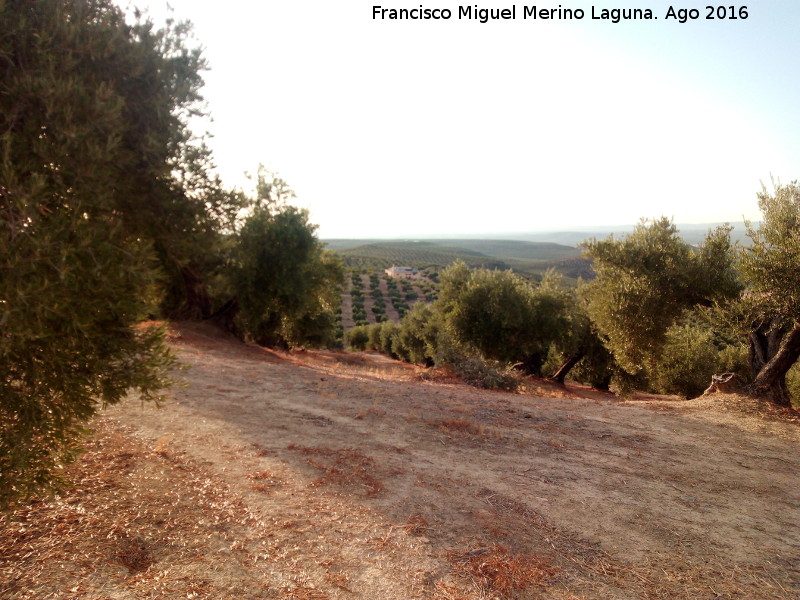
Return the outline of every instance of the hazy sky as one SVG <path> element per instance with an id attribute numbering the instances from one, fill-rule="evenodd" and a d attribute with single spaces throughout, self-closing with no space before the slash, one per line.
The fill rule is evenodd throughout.
<path id="1" fill-rule="evenodd" d="M 649 7 L 659 19 L 613 22 L 592 19 L 591 2 L 561 2 L 562 9 L 585 9 L 584 20 L 523 19 L 523 3 L 516 4 L 516 20 L 458 20 L 458 2 L 422 3 L 423 8 L 450 8 L 451 20 L 374 20 L 374 2 L 169 0 L 176 18 L 191 20 L 210 66 L 204 91 L 214 122 L 206 124 L 220 173 L 229 185 L 247 186 L 243 174 L 262 163 L 281 174 L 296 190 L 299 204 L 309 207 L 322 237 L 420 236 L 427 234 L 506 232 L 634 223 L 640 217 L 667 215 L 679 222 L 736 221 L 759 216 L 755 194 L 772 176 L 786 182 L 800 177 L 800 8 L 797 0 L 760 0 L 747 4 L 748 19 L 706 20 L 706 2 L 682 2 L 675 7 L 698 9 L 699 19 L 682 22 L 666 19 L 669 2 L 595 2 L 595 8 Z M 161 23 L 166 3 L 150 0 L 150 15 Z M 509 9 L 515 3 L 495 1 L 462 6 Z M 418 8 L 421 3 L 396 0 L 383 8 Z M 558 9 L 558 2 L 535 6 Z"/>

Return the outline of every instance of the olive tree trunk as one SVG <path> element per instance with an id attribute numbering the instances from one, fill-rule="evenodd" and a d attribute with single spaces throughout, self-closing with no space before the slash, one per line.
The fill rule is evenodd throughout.
<path id="1" fill-rule="evenodd" d="M 188 266 L 183 266 L 180 270 L 181 279 L 183 284 L 184 299 L 180 307 L 170 316 L 174 319 L 179 320 L 188 320 L 199 321 L 208 318 L 211 312 L 211 303 L 204 280 L 195 270 Z"/>
<path id="2" fill-rule="evenodd" d="M 235 319 L 241 309 L 237 298 L 235 297 L 228 301 L 214 313 L 207 317 L 206 321 L 213 323 L 225 330 L 242 339 L 243 336 L 236 326 Z"/>
<path id="3" fill-rule="evenodd" d="M 585 351 L 581 350 L 576 353 L 568 357 L 562 365 L 548 379 L 564 386 L 566 376 L 572 369 L 585 355 Z"/>
<path id="4" fill-rule="evenodd" d="M 751 370 L 753 375 L 753 382 L 750 387 L 751 393 L 759 396 L 763 396 L 782 406 L 791 406 L 791 398 L 786 383 L 786 374 L 800 357 L 800 323 L 795 323 L 789 330 L 776 326 L 773 322 L 763 326 L 750 335 L 750 349 L 749 354 Z"/>

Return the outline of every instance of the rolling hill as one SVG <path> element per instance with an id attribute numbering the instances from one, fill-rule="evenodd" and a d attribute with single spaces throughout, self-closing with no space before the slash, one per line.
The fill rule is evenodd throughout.
<path id="1" fill-rule="evenodd" d="M 356 268 L 383 269 L 393 265 L 404 265 L 419 268 L 434 267 L 443 268 L 459 259 L 471 266 L 512 270 L 529 274 L 540 274 L 552 266 L 569 277 L 577 277 L 575 273 L 585 271 L 589 263 L 580 258 L 580 249 L 555 243 L 481 239 L 442 239 L 438 240 L 325 240 L 326 246 L 341 256 L 347 266 Z"/>

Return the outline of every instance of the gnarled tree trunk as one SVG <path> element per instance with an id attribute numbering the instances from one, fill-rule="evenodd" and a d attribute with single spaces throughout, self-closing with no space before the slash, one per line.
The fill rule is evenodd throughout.
<path id="1" fill-rule="evenodd" d="M 764 325 L 751 334 L 749 358 L 754 381 L 749 387 L 749 391 L 755 395 L 763 396 L 782 406 L 791 406 L 791 398 L 786 383 L 786 374 L 800 357 L 800 323 L 795 323 L 790 330 L 785 329 L 773 322 Z"/>
<path id="2" fill-rule="evenodd" d="M 183 304 L 171 315 L 173 319 L 198 321 L 209 317 L 211 310 L 211 303 L 204 280 L 189 266 L 180 267 L 180 274 L 183 282 L 184 296 Z"/>
<path id="3" fill-rule="evenodd" d="M 239 312 L 240 308 L 238 298 L 235 297 L 228 301 L 214 313 L 207 318 L 207 320 L 240 338 L 244 337 L 237 328 L 235 324 L 235 318 Z"/>
<path id="4" fill-rule="evenodd" d="M 567 375 L 571 370 L 585 355 L 585 351 L 581 349 L 573 355 L 569 356 L 553 375 L 551 375 L 548 379 L 562 385 L 565 385 L 565 379 Z"/>

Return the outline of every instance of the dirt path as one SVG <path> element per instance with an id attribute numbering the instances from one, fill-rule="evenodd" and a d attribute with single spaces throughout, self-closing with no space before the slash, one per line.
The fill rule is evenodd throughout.
<path id="1" fill-rule="evenodd" d="M 131 494 L 124 486 L 145 486 L 148 502 L 128 524 L 128 535 L 150 549 L 147 568 L 127 571 L 107 557 L 103 567 L 54 554 L 50 566 L 59 569 L 60 586 L 80 586 L 81 594 L 32 592 L 42 549 L 32 551 L 20 567 L 29 577 L 0 572 L 15 583 L 6 598 L 155 598 L 442 599 L 533 598 L 583 599 L 634 598 L 800 598 L 800 430 L 796 423 L 744 412 L 737 401 L 623 402 L 598 394 L 583 399 L 485 392 L 460 385 L 420 381 L 418 368 L 357 355 L 322 353 L 287 356 L 222 340 L 195 328 L 185 328 L 176 338 L 188 384 L 158 411 L 133 399 L 108 411 L 101 423 L 98 446 L 127 467 L 108 471 L 108 506 Z M 8 530 L 45 540 L 57 530 L 33 523 L 42 505 L 10 524 Z M 172 520 L 163 515 L 183 505 L 184 547 L 168 545 Z M 54 505 L 80 522 L 81 493 Z"/>

